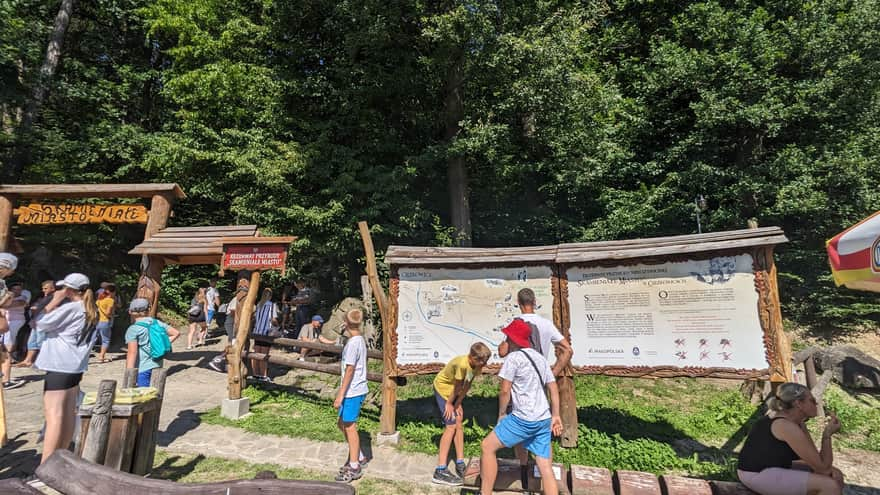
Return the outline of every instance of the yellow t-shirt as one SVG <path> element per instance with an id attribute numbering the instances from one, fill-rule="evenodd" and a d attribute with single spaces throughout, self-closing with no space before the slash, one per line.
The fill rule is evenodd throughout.
<path id="1" fill-rule="evenodd" d="M 112 297 L 104 297 L 106 298 L 100 299 L 96 302 L 99 312 L 99 322 L 107 322 L 111 319 L 115 302 Z"/>
<path id="2" fill-rule="evenodd" d="M 471 367 L 469 362 L 468 355 L 463 355 L 454 358 L 448 362 L 442 370 L 436 376 L 433 383 L 435 389 L 444 399 L 449 400 L 453 394 L 456 381 L 461 380 L 469 383 L 473 380 L 475 373 Z"/>

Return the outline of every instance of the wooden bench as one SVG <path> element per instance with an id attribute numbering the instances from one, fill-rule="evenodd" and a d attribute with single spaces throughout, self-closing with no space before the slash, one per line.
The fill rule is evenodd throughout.
<path id="1" fill-rule="evenodd" d="M 634 471 L 620 470 L 614 473 L 605 468 L 571 465 L 570 469 L 566 469 L 562 464 L 554 463 L 554 470 L 559 472 L 558 483 L 560 493 L 574 495 L 757 495 L 739 483 L 697 479 L 666 475 L 659 478 L 653 474 Z M 541 479 L 535 477 L 534 464 L 530 463 L 527 467 L 525 487 L 522 480 L 522 472 L 517 460 L 511 459 L 498 459 L 499 468 L 494 490 L 500 492 L 530 492 L 541 493 Z M 480 459 L 476 458 L 470 461 L 464 477 L 464 486 L 468 488 L 479 488 Z"/>
<path id="2" fill-rule="evenodd" d="M 176 483 L 171 481 L 152 479 L 118 471 L 113 468 L 88 462 L 65 450 L 58 450 L 47 461 L 36 469 L 37 480 L 64 495 L 114 495 L 137 494 L 174 495 L 225 495 L 230 493 L 237 495 L 280 495 L 284 494 L 311 495 L 356 495 L 354 487 L 341 483 L 304 480 L 260 479 L 198 484 Z M 0 491 L 4 493 L 28 495 L 34 491 L 21 491 L 20 484 L 9 485 L 9 491 Z M 7 488 L 1 484 L 0 488 Z"/>

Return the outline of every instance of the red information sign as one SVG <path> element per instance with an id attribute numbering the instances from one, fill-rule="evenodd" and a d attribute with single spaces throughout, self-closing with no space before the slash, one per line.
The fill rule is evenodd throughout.
<path id="1" fill-rule="evenodd" d="M 255 244 L 253 245 L 235 245 L 225 246 L 222 263 L 222 269 L 241 270 L 264 270 L 277 269 L 284 271 L 288 246 L 284 244 Z"/>

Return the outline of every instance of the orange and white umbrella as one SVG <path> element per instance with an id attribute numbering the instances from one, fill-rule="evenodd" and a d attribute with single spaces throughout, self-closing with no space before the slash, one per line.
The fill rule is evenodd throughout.
<path id="1" fill-rule="evenodd" d="M 843 285 L 852 289 L 880 292 L 880 210 L 872 215 L 827 241 L 826 246 L 834 280 L 838 286 Z"/>

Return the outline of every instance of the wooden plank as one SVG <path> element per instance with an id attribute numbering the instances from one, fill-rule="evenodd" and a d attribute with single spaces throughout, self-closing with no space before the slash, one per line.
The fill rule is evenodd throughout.
<path id="1" fill-rule="evenodd" d="M 192 247 L 176 247 L 159 246 L 152 248 L 141 248 L 137 246 L 129 251 L 128 254 L 141 255 L 166 255 L 179 256 L 202 255 L 211 255 L 222 256 L 222 249 L 218 246 Z"/>
<path id="2" fill-rule="evenodd" d="M 30 486 L 17 478 L 8 479 L 0 480 L 0 494 L 9 495 L 42 495 L 42 492 Z"/>
<path id="3" fill-rule="evenodd" d="M 575 253 L 566 255 L 560 254 L 557 258 L 557 263 L 573 264 L 605 260 L 616 260 L 690 254 L 705 252 L 742 249 L 759 246 L 767 246 L 784 242 L 775 237 L 766 237 L 764 238 L 711 242 L 699 244 L 674 245 L 636 249 L 620 249 Z"/>
<path id="4" fill-rule="evenodd" d="M 115 395 L 116 380 L 102 380 L 99 385 L 95 404 L 92 408 L 88 431 L 89 433 L 85 440 L 82 452 L 83 458 L 94 463 L 103 463 L 106 457 L 112 429 L 112 407 Z"/>
<path id="5" fill-rule="evenodd" d="M 126 416 L 139 414 L 157 409 L 159 404 L 158 400 L 153 399 L 148 401 L 134 404 L 114 404 L 112 407 L 112 414 L 115 416 Z M 95 405 L 94 404 L 80 406 L 79 415 L 90 416 Z"/>
<path id="6" fill-rule="evenodd" d="M 117 471 L 111 468 L 86 462 L 65 450 L 58 450 L 47 462 L 38 467 L 36 472 L 39 479 L 51 488 L 67 495 L 115 495 L 138 494 L 183 495 L 212 495 L 254 493 L 269 495 L 295 494 L 300 495 L 355 495 L 355 487 L 340 483 L 303 480 L 283 480 L 275 479 L 241 480 L 201 484 L 175 483 L 170 481 L 147 478 Z"/>
<path id="7" fill-rule="evenodd" d="M 167 227 L 162 231 L 167 233 L 180 232 L 226 232 L 238 230 L 251 230 L 256 233 L 258 233 L 258 226 L 249 224 L 247 225 L 236 225 L 214 226 L 196 226 L 174 227 Z"/>
<path id="8" fill-rule="evenodd" d="M 619 495 L 662 495 L 658 478 L 654 474 L 633 471 L 619 470 L 616 473 L 619 490 Z"/>
<path id="9" fill-rule="evenodd" d="M 289 244 L 295 241 L 298 237 L 290 236 L 259 237 L 245 236 L 227 236 L 220 239 L 221 244 L 225 245 L 244 244 L 253 244 L 257 245 L 262 244 Z"/>
<path id="10" fill-rule="evenodd" d="M 172 195 L 175 199 L 182 199 L 187 196 L 176 183 L 143 183 L 141 184 L 33 184 L 11 185 L 0 185 L 0 194 L 14 195 L 23 198 L 40 198 L 55 199 L 78 198 L 148 198 L 154 195 L 163 193 Z"/>
<path id="11" fill-rule="evenodd" d="M 254 341 L 293 347 L 302 347 L 337 354 L 341 354 L 344 347 L 340 346 L 311 341 L 307 341 L 300 339 L 293 339 L 281 337 L 276 337 L 253 335 L 252 337 Z M 368 349 L 367 356 L 373 359 L 384 359 L 382 351 Z"/>
<path id="12" fill-rule="evenodd" d="M 605 468 L 601 468 L 575 465 L 571 465 L 570 471 L 571 477 L 571 491 L 572 495 L 615 495 L 613 483 L 613 477 L 611 471 Z"/>
<path id="13" fill-rule="evenodd" d="M 712 495 L 713 493 L 710 485 L 706 480 L 664 475 L 660 478 L 665 490 L 665 495 Z"/>
<path id="14" fill-rule="evenodd" d="M 307 361 L 300 361 L 295 358 L 285 356 L 271 355 L 267 355 L 262 353 L 244 352 L 243 355 L 245 359 L 266 360 L 270 363 L 277 364 L 293 368 L 303 369 L 335 375 L 341 375 L 341 367 L 337 364 L 326 364 Z M 375 382 L 383 382 L 382 375 L 378 373 L 367 372 L 367 380 Z"/>

